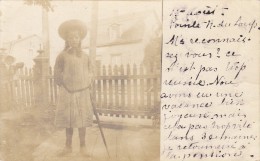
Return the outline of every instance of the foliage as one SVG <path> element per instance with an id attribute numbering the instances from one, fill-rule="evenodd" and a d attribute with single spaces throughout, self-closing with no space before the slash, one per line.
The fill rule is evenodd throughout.
<path id="1" fill-rule="evenodd" d="M 48 11 L 51 11 L 49 10 L 53 11 L 53 6 L 52 8 L 50 1 L 52 0 L 24 0 L 25 2 L 25 4 L 30 5 L 37 5 L 41 6 Z"/>

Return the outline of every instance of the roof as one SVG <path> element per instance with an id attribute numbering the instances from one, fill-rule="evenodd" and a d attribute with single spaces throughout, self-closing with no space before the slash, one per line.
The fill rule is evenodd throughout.
<path id="1" fill-rule="evenodd" d="M 30 39 L 31 38 L 32 38 L 36 37 L 40 39 L 40 36 L 36 35 L 37 34 L 34 34 L 27 36 L 23 38 L 18 39 L 7 42 L 3 43 L 6 44 L 11 44 L 9 43 L 14 44 Z"/>
<path id="2" fill-rule="evenodd" d="M 28 36 L 27 36 L 23 38 L 18 39 L 6 42 L 3 43 L 3 46 L 6 50 L 6 52 L 10 52 L 15 45 L 21 42 L 28 40 L 32 38 L 36 38 L 35 37 L 39 39 L 41 39 L 40 36 L 36 35 L 37 34 L 33 34 Z"/>
<path id="3" fill-rule="evenodd" d="M 98 22 L 98 26 L 97 43 L 97 47 L 100 47 L 117 45 L 140 42 L 143 38 L 146 28 L 146 19 L 150 18 L 152 17 L 157 24 L 160 25 L 160 21 L 155 12 L 151 10 L 148 11 L 132 13 L 125 14 L 112 17 L 111 18 L 101 19 Z M 120 34 L 121 35 L 117 38 L 112 40 L 110 38 L 109 32 L 109 28 L 115 26 L 119 26 Z M 91 40 L 87 40 L 86 44 L 88 44 L 83 48 L 88 48 L 89 46 L 89 41 Z M 90 23 L 87 25 L 90 26 Z"/>

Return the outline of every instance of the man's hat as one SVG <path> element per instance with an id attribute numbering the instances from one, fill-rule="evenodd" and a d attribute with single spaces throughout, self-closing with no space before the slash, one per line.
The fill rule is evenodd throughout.
<path id="1" fill-rule="evenodd" d="M 75 19 L 71 20 L 69 20 L 62 23 L 59 28 L 58 30 L 59 34 L 62 39 L 66 40 L 66 35 L 68 31 L 74 30 L 78 30 L 80 33 L 81 40 L 82 39 L 84 39 L 87 33 L 87 27 L 82 21 Z"/>

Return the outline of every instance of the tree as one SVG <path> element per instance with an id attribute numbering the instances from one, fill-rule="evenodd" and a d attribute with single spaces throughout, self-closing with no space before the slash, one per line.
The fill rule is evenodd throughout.
<path id="1" fill-rule="evenodd" d="M 143 63 L 146 69 L 146 72 L 150 74 L 153 73 L 160 73 L 161 67 L 161 43 L 162 39 L 161 35 L 154 35 L 156 36 L 152 37 L 148 44 L 146 45 L 144 55 Z"/>
<path id="2" fill-rule="evenodd" d="M 50 10 L 53 11 L 53 9 L 50 2 L 52 0 L 24 0 L 25 4 L 30 5 L 36 5 L 41 6 L 42 14 L 42 34 L 43 52 L 40 48 L 39 53 L 39 55 L 34 59 L 35 63 L 34 70 L 34 78 L 35 78 L 34 82 L 35 88 L 34 87 L 35 95 L 36 100 L 35 98 L 36 105 L 38 109 L 36 116 L 38 113 L 40 118 L 44 118 L 45 114 L 49 112 L 50 111 L 46 110 L 46 106 L 48 106 L 48 91 L 47 76 L 49 73 L 49 61 L 50 55 L 49 34 L 49 23 L 48 14 Z"/>
<path id="3" fill-rule="evenodd" d="M 48 58 L 50 57 L 50 53 L 49 40 L 49 27 L 48 12 L 50 11 L 54 11 L 50 1 L 52 0 L 24 0 L 25 4 L 30 5 L 37 5 L 42 7 L 42 31 L 43 41 L 43 45 L 44 55 Z"/>
<path id="4" fill-rule="evenodd" d="M 49 11 L 49 10 L 53 11 L 53 6 L 52 8 L 50 1 L 52 0 L 24 0 L 25 2 L 25 4 L 30 5 L 37 5 L 42 6 L 45 10 Z"/>

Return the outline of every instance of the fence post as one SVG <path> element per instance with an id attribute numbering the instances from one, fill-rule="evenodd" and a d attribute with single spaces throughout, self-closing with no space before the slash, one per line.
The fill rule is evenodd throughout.
<path id="1" fill-rule="evenodd" d="M 48 106 L 48 85 L 47 78 L 49 74 L 49 58 L 43 55 L 44 51 L 43 50 L 39 50 L 39 55 L 34 59 L 35 65 L 33 70 L 34 74 L 34 83 L 35 101 L 35 105 L 37 109 L 36 110 L 41 113 L 38 113 L 42 116 L 45 112 Z"/>

